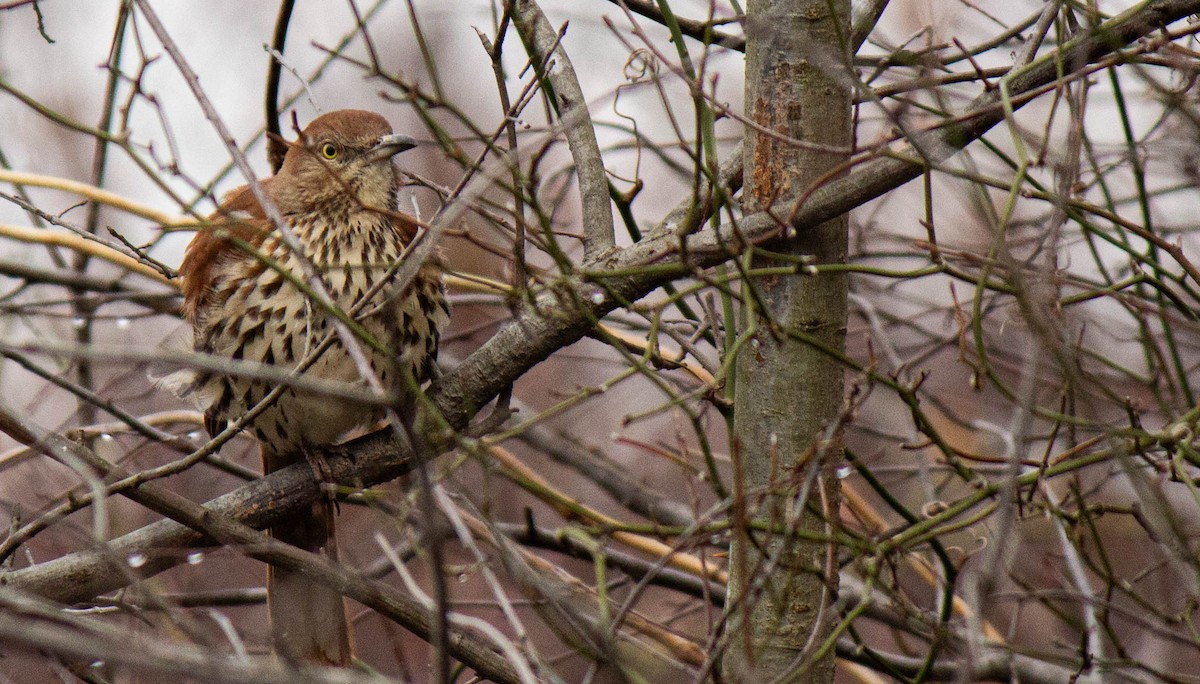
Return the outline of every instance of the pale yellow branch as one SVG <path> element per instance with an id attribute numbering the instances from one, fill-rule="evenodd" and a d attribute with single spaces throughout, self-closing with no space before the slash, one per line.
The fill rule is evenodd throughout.
<path id="1" fill-rule="evenodd" d="M 589 606 L 602 600 L 596 591 L 555 565 L 521 547 L 515 547 L 511 550 L 535 572 L 529 580 L 517 578 L 519 582 L 533 581 L 549 588 L 547 593 L 558 595 L 560 600 L 580 599 L 588 620 L 596 620 L 595 612 Z M 706 660 L 706 654 L 699 645 L 685 637 L 674 634 L 660 625 L 632 611 L 626 614 L 622 625 L 668 649 L 681 661 L 695 665 L 702 665 Z M 483 521 L 460 509 L 459 513 L 473 536 L 496 548 L 505 548 Z M 571 594 L 572 598 L 564 598 L 564 594 Z"/>
<path id="2" fill-rule="evenodd" d="M 512 289 L 510 285 L 479 275 L 457 271 L 448 271 L 445 276 L 446 283 L 453 289 L 464 292 L 471 292 L 482 294 L 508 295 Z"/>
<path id="3" fill-rule="evenodd" d="M 650 342 L 643 336 L 619 330 L 604 324 L 598 326 L 606 334 L 616 339 L 631 349 L 643 354 L 649 352 L 652 358 L 670 365 L 676 366 L 685 370 L 702 383 L 714 389 L 717 385 L 715 378 L 705 369 L 685 360 L 685 353 L 681 351 L 668 352 L 657 345 L 651 348 Z"/>
<path id="4" fill-rule="evenodd" d="M 60 190 L 79 195 L 93 201 L 110 206 L 168 227 L 177 227 L 195 224 L 195 219 L 162 212 L 152 207 L 139 203 L 107 190 L 85 183 L 58 177 L 0 169 L 0 181 L 16 185 L 40 187 Z"/>
<path id="5" fill-rule="evenodd" d="M 177 283 L 169 279 L 156 269 L 102 243 L 87 239 L 75 234 L 43 229 L 0 224 L 0 237 L 7 237 L 24 242 L 60 246 L 104 260 L 125 269 L 174 287 L 178 287 Z"/>
<path id="6" fill-rule="evenodd" d="M 582 505 L 561 492 L 503 447 L 492 445 L 489 450 L 499 463 L 519 478 L 533 483 L 543 491 L 527 489 L 571 520 L 583 516 L 586 522 L 613 529 L 611 535 L 612 539 L 653 557 L 665 559 L 667 565 L 701 578 L 707 578 L 722 584 L 727 584 L 729 574 L 712 561 L 705 561 L 696 556 L 684 553 L 654 538 L 617 529 L 624 525 L 621 521 Z M 579 510 L 571 510 L 561 504 L 565 501 L 570 501 L 577 506 Z M 548 497 L 542 494 L 553 493 Z"/>
<path id="7" fill-rule="evenodd" d="M 841 492 L 844 504 L 856 514 L 860 520 L 868 526 L 868 531 L 872 533 L 881 533 L 888 529 L 888 521 L 849 483 L 845 483 Z M 937 587 L 938 578 L 930 564 L 925 558 L 912 554 L 906 554 L 905 558 L 910 567 L 931 587 Z M 972 609 L 957 593 L 952 600 L 952 606 L 955 613 L 963 618 L 970 618 L 975 614 Z M 982 619 L 983 632 L 991 642 L 1002 644 L 1007 641 L 988 620 Z"/>
<path id="8" fill-rule="evenodd" d="M 886 684 L 886 681 L 877 673 L 868 667 L 855 662 L 838 658 L 839 671 L 853 677 L 859 682 L 863 684 Z"/>

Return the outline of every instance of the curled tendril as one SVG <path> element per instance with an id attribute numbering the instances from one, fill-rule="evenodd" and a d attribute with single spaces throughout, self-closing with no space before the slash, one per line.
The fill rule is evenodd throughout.
<path id="1" fill-rule="evenodd" d="M 653 53 L 648 50 L 639 48 L 634 50 L 630 55 L 623 67 L 624 78 L 631 83 L 638 83 L 656 75 L 658 71 L 657 61 Z"/>

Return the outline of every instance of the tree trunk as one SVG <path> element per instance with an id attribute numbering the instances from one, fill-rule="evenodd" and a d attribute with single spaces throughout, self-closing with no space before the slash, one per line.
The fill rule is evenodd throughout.
<path id="1" fill-rule="evenodd" d="M 820 348 L 844 350 L 848 282 L 845 273 L 758 277 L 748 284 L 757 294 L 743 299 L 740 334 L 753 336 L 740 346 L 736 369 L 734 464 L 741 521 L 770 524 L 773 534 L 753 530 L 748 524 L 740 525 L 732 546 L 728 641 L 722 669 L 730 682 L 788 681 L 829 683 L 833 678 L 832 650 L 814 659 L 832 625 L 832 588 L 838 585 L 825 543 L 799 540 L 798 533 L 826 534 L 837 517 L 837 481 L 832 472 L 842 453 L 836 425 L 843 401 L 843 366 Z M 762 132 L 748 131 L 744 160 L 745 178 L 742 201 L 745 213 L 783 206 L 847 158 L 851 137 L 851 105 L 848 73 L 850 0 L 750 0 L 747 13 L 746 114 L 764 129 L 820 146 L 814 150 Z M 843 264 L 847 249 L 847 218 L 843 216 L 768 246 L 773 251 L 812 258 L 815 264 Z M 754 266 L 777 266 L 796 262 L 758 258 Z"/>

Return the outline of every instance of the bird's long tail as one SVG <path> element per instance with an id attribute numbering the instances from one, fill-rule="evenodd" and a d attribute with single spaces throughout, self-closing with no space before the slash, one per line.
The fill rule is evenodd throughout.
<path id="1" fill-rule="evenodd" d="M 350 629 L 343 597 L 335 590 L 321 584 L 299 572 L 272 566 L 268 570 L 267 592 L 271 626 L 276 652 L 287 659 L 333 665 L 349 665 L 352 657 Z M 270 528 L 269 532 L 276 539 L 304 550 L 324 555 L 336 561 L 337 557 L 333 501 L 320 497 L 309 509 Z M 270 473 L 298 460 L 295 454 L 274 454 L 264 447 L 262 452 L 264 473 Z"/>

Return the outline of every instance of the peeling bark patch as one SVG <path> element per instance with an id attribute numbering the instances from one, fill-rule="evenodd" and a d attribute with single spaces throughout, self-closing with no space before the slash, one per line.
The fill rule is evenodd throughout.
<path id="1" fill-rule="evenodd" d="M 774 183 L 776 175 L 773 171 L 771 162 L 779 156 L 776 150 L 778 143 L 776 139 L 761 132 L 755 134 L 756 139 L 754 147 L 753 170 L 754 182 L 752 186 L 754 190 L 752 200 L 756 208 L 760 210 L 770 206 L 772 199 L 778 194 Z M 760 96 L 755 102 L 753 119 L 765 128 L 774 129 L 774 108 L 771 99 Z"/>
<path id="2" fill-rule="evenodd" d="M 753 120 L 765 128 L 787 137 L 801 139 L 807 138 L 804 129 L 805 105 L 797 96 L 796 88 L 810 78 L 813 68 L 806 58 L 793 62 L 780 62 L 771 69 L 766 80 L 772 85 L 756 97 L 752 111 Z M 751 199 L 757 209 L 765 209 L 789 197 L 795 189 L 795 179 L 803 176 L 796 173 L 794 166 L 796 158 L 803 151 L 774 136 L 760 132 L 755 134 L 752 173 L 756 182 L 749 184 L 754 190 Z"/>

